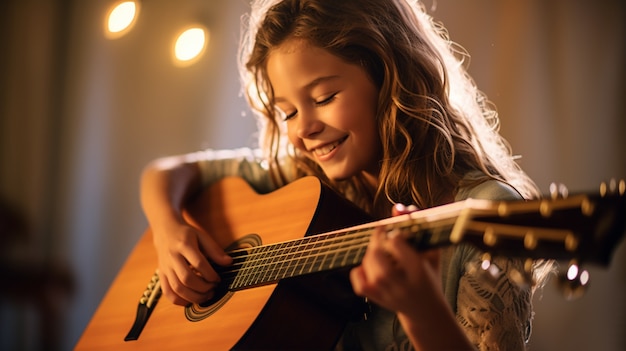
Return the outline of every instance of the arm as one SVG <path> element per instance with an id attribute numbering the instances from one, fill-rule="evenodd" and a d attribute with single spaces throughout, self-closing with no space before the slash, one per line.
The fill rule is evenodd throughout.
<path id="1" fill-rule="evenodd" d="M 417 252 L 399 235 L 389 235 L 381 229 L 373 234 L 361 265 L 353 269 L 350 276 L 354 290 L 358 295 L 365 296 L 382 307 L 397 314 L 398 319 L 412 344 L 416 350 L 474 350 L 473 346 L 456 320 L 455 316 L 444 295 L 441 281 L 440 250 Z"/>
<path id="2" fill-rule="evenodd" d="M 509 270 L 522 268 L 516 260 L 498 259 L 493 262 L 501 269 L 501 274 L 495 279 L 487 279 L 480 273 L 465 270 L 466 263 L 476 259 L 478 252 L 474 249 L 446 249 L 443 257 L 439 249 L 420 253 L 408 245 L 403 238 L 379 231 L 373 235 L 361 265 L 352 271 L 351 280 L 356 293 L 366 297 L 386 309 L 395 312 L 405 332 L 416 349 L 421 350 L 455 349 L 464 350 L 495 348 L 504 348 L 512 350 L 524 350 L 532 315 L 531 292 L 516 285 L 510 278 Z M 463 197 L 502 199 L 516 199 L 520 196 L 511 188 L 496 182 L 488 182 L 464 192 Z M 442 289 L 442 269 L 445 284 Z"/>
<path id="3" fill-rule="evenodd" d="M 177 304 L 186 304 L 190 302 L 203 302 L 210 298 L 214 287 L 219 278 L 209 263 L 207 258 L 221 265 L 228 265 L 232 261 L 209 236 L 201 235 L 198 231 L 186 224 L 182 217 L 182 209 L 188 198 L 202 188 L 201 174 L 197 158 L 191 154 L 157 159 L 146 166 L 142 174 L 140 188 L 142 206 L 153 234 L 163 292 L 168 299 Z"/>
<path id="4" fill-rule="evenodd" d="M 147 165 L 141 176 L 141 203 L 154 237 L 154 242 L 159 262 L 159 269 L 163 292 L 168 299 L 177 304 L 183 305 L 192 302 L 201 303 L 211 298 L 219 278 L 209 263 L 210 261 L 220 265 L 228 265 L 232 261 L 210 236 L 202 234 L 186 223 L 182 217 L 182 211 L 189 198 L 203 188 L 226 176 L 240 176 L 261 193 L 274 190 L 273 184 L 259 154 L 252 149 L 242 148 L 233 150 L 208 150 L 158 159 Z"/>

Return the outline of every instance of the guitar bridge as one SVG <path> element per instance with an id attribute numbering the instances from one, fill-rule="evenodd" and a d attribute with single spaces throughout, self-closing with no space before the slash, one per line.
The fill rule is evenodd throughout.
<path id="1" fill-rule="evenodd" d="M 138 339 L 150 316 L 156 305 L 161 294 L 161 290 L 158 269 L 153 275 L 147 287 L 139 301 L 135 320 L 129 332 L 124 339 L 124 341 L 132 341 Z"/>

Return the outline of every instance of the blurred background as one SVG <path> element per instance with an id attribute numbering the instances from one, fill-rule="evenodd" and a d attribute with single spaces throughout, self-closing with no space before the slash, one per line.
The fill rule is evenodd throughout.
<path id="1" fill-rule="evenodd" d="M 0 350 L 72 350 L 115 276 L 147 225 L 139 204 L 138 178 L 144 165 L 154 158 L 208 148 L 229 148 L 255 145 L 255 123 L 240 92 L 236 63 L 241 15 L 248 10 L 248 0 L 140 0 L 136 20 L 129 30 L 113 35 L 105 30 L 106 18 L 119 0 L 3 0 L 0 5 L 0 317 Z M 626 6 L 623 1 L 511 0 L 426 0 L 425 5 L 433 16 L 444 23 L 453 39 L 471 53 L 470 71 L 480 87 L 499 108 L 502 134 L 509 140 L 522 165 L 546 194 L 551 181 L 565 183 L 571 192 L 596 190 L 601 181 L 626 177 Z M 531 350 L 626 350 L 626 244 L 620 244 L 608 269 L 590 267 L 593 281 L 586 296 L 576 301 L 566 301 L 557 291 L 554 278 L 537 299 Z M 172 53 L 177 36 L 192 25 L 206 30 L 206 44 L 195 61 L 185 64 L 175 60 Z"/>

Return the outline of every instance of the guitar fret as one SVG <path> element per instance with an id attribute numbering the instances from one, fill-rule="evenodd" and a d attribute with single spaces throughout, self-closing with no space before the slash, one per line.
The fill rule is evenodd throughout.
<path id="1" fill-rule="evenodd" d="M 361 245 L 353 246 L 347 245 L 345 253 L 344 253 L 341 265 L 343 266 L 352 265 L 360 262 L 362 258 L 364 253 L 360 254 L 363 249 L 366 245 Z M 369 242 L 369 234 L 366 238 Z M 358 231 L 354 231 L 354 233 L 358 233 Z"/>
<path id="2" fill-rule="evenodd" d="M 319 258 L 321 258 L 320 254 L 324 251 L 325 244 L 323 241 L 319 240 L 315 240 L 314 244 L 311 247 L 311 254 L 308 256 L 312 258 L 312 262 L 304 264 L 302 268 L 303 272 L 306 268 L 306 273 L 310 273 L 314 272 L 314 267 L 318 266 L 317 262 Z"/>
<path id="3" fill-rule="evenodd" d="M 314 256 L 312 255 L 313 249 L 315 246 L 315 242 L 317 242 L 316 237 L 307 237 L 304 241 L 307 243 L 303 247 L 303 254 L 299 260 L 298 266 L 299 268 L 297 275 L 302 275 L 305 269 L 309 264 L 309 260 L 313 259 L 314 261 Z"/>
<path id="4" fill-rule="evenodd" d="M 293 247 L 295 242 L 289 242 L 282 246 L 280 251 L 276 255 L 278 263 L 279 262 L 278 266 L 280 267 L 277 271 L 276 269 L 275 279 L 278 280 L 282 279 L 287 276 L 286 273 L 289 267 L 288 261 L 289 253 L 294 251 Z"/>
<path id="5" fill-rule="evenodd" d="M 292 243 L 285 243 L 285 245 L 279 248 L 275 251 L 276 261 L 276 265 L 277 267 L 273 275 L 273 280 L 279 280 L 283 278 L 285 274 L 286 269 L 285 264 L 285 256 L 289 250 Z"/>
<path id="6" fill-rule="evenodd" d="M 326 262 L 328 255 L 332 250 L 333 240 L 338 234 L 327 234 L 329 235 L 317 236 L 315 238 L 316 242 L 315 249 L 312 250 L 309 256 L 314 257 L 313 263 L 308 266 L 308 272 L 311 273 L 322 271 L 324 267 L 324 262 Z M 321 263 L 317 264 L 318 258 Z"/>
<path id="7" fill-rule="evenodd" d="M 336 238 L 335 241 L 336 244 L 339 248 L 339 250 L 334 250 L 330 256 L 332 258 L 329 265 L 328 264 L 328 269 L 331 269 L 335 267 L 335 263 L 337 260 L 338 256 L 340 256 L 342 252 L 341 250 L 342 242 L 345 242 L 345 235 L 344 237 Z"/>
<path id="8" fill-rule="evenodd" d="M 244 280 L 246 268 L 248 264 L 247 260 L 244 260 L 242 264 L 241 263 L 241 268 L 238 269 L 236 274 L 231 285 L 232 290 L 233 289 L 237 289 L 241 287 L 245 286 L 245 284 Z"/>
<path id="9" fill-rule="evenodd" d="M 264 278 L 268 271 L 268 266 L 267 261 L 272 259 L 268 257 L 268 250 L 271 254 L 271 247 L 266 246 L 262 246 L 254 250 L 255 255 L 257 263 L 257 267 L 255 269 L 255 274 L 252 275 L 250 279 L 250 285 L 256 285 L 262 283 Z"/>
<path id="10" fill-rule="evenodd" d="M 329 250 L 329 246 L 333 244 L 328 239 L 337 235 L 319 235 L 317 236 L 310 237 L 309 241 L 314 243 L 308 245 L 305 250 L 306 251 L 306 255 L 299 264 L 301 266 L 300 271 L 304 272 L 306 268 L 306 273 L 312 273 L 320 271 L 319 266 L 316 262 L 317 262 L 318 258 L 324 258 L 320 254 L 324 253 L 325 256 Z M 308 262 L 312 257 L 312 262 Z"/>
<path id="11" fill-rule="evenodd" d="M 298 240 L 291 245 L 286 251 L 284 259 L 284 264 L 286 267 L 283 275 L 280 279 L 288 278 L 295 275 L 296 263 L 298 260 L 298 256 L 301 254 L 299 245 L 303 240 Z"/>
<path id="12" fill-rule="evenodd" d="M 278 271 L 277 267 L 279 266 L 280 261 L 279 256 L 280 258 L 279 252 L 284 249 L 284 247 L 288 246 L 288 243 L 282 243 L 276 244 L 271 246 L 271 252 L 272 256 L 270 265 L 267 268 L 265 279 L 263 283 L 277 281 L 278 277 L 277 273 Z"/>
<path id="13" fill-rule="evenodd" d="M 299 245 L 292 245 L 288 251 L 288 254 L 286 258 L 287 269 L 285 271 L 285 275 L 282 277 L 285 278 L 295 276 L 295 272 L 297 268 L 297 262 L 299 262 L 301 256 L 300 247 Z M 295 242 L 299 244 L 303 241 L 302 240 Z"/>

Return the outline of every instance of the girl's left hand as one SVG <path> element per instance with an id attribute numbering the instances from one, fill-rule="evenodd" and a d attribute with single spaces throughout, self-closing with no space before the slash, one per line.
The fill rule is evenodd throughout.
<path id="1" fill-rule="evenodd" d="M 377 228 L 371 237 L 369 245 L 360 266 L 353 268 L 350 274 L 350 279 L 354 290 L 357 295 L 366 297 L 371 301 L 388 310 L 414 316 L 429 309 L 429 302 L 443 295 L 440 270 L 440 250 L 436 249 L 419 252 L 411 246 L 404 237 L 393 232 L 387 232 L 382 228 Z M 399 215 L 415 211 L 414 206 L 395 205 L 393 209 L 394 215 Z"/>

